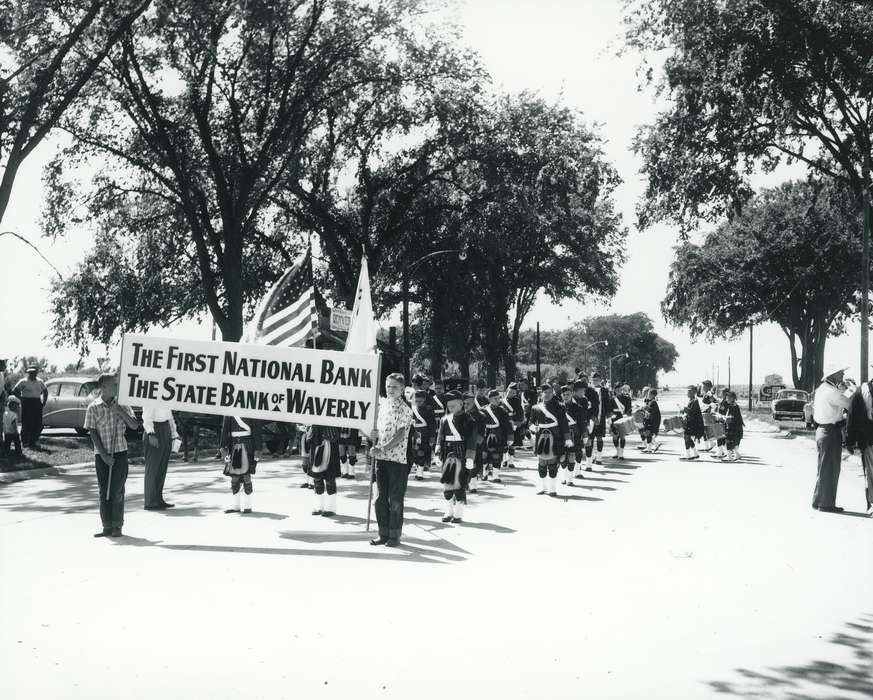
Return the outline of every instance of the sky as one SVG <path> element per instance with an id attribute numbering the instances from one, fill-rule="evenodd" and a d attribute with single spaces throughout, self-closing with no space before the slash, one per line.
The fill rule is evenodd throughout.
<path id="1" fill-rule="evenodd" d="M 675 371 L 661 377 L 662 384 L 696 383 L 708 377 L 726 382 L 729 361 L 734 384 L 749 381 L 749 333 L 732 342 L 693 341 L 686 330 L 667 326 L 660 312 L 679 231 L 669 226 L 656 226 L 641 232 L 635 228 L 635 207 L 644 189 L 639 160 L 630 150 L 636 126 L 652 120 L 657 110 L 651 90 L 640 90 L 635 72 L 640 57 L 618 54 L 622 29 L 620 0 L 455 0 L 452 14 L 462 31 L 464 43 L 477 51 L 498 89 L 510 92 L 534 91 L 549 99 L 559 99 L 582 112 L 589 124 L 596 125 L 604 141 L 604 151 L 623 179 L 615 198 L 628 228 L 627 261 L 621 270 L 618 294 L 606 304 L 554 303 L 543 297 L 534 305 L 524 328 L 560 329 L 593 314 L 647 312 L 659 334 L 676 345 L 679 355 Z M 32 251 L 9 235 L 0 239 L 0 357 L 40 354 L 61 367 L 79 358 L 73 348 L 53 348 L 46 340 L 52 325 L 47 292 L 54 272 Z M 1 231 L 12 230 L 33 241 L 62 274 L 72 271 L 90 245 L 90 235 L 83 231 L 56 242 L 40 238 L 41 171 L 56 146 L 50 141 L 36 150 L 20 170 Z M 761 383 L 765 374 L 780 373 L 790 385 L 790 359 L 787 340 L 779 328 L 771 323 L 754 329 L 753 383 Z M 859 333 L 856 323 L 846 336 L 828 340 L 826 362 L 839 362 L 858 377 Z M 188 322 L 158 333 L 181 338 L 209 339 L 211 324 Z M 789 177 L 802 177 L 802 171 L 781 171 L 756 179 L 755 186 L 772 186 Z M 117 349 L 110 348 L 109 357 L 117 356 Z"/>

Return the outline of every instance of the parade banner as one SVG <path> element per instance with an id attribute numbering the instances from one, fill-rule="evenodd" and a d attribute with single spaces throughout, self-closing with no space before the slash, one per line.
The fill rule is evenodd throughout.
<path id="1" fill-rule="evenodd" d="M 374 428 L 379 386 L 380 356 L 321 350 L 235 343 L 169 339 L 135 334 L 124 334 L 119 376 L 119 402 L 131 406 L 153 406 L 161 404 L 176 410 L 278 421 L 355 428 L 368 433 Z"/>

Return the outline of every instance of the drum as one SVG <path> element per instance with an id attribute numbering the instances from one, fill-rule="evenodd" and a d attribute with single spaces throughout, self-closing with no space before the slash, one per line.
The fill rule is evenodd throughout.
<path id="1" fill-rule="evenodd" d="M 668 418 L 663 421 L 664 429 L 676 432 L 680 432 L 684 431 L 684 419 L 680 416 L 674 416 L 669 418 Z"/>
<path id="2" fill-rule="evenodd" d="M 705 435 L 707 440 L 717 440 L 725 437 L 725 431 L 724 424 L 720 423 L 715 423 L 710 425 L 705 425 Z"/>
<path id="3" fill-rule="evenodd" d="M 622 438 L 625 438 L 637 431 L 633 417 L 629 416 L 620 419 L 613 422 L 613 428 L 617 435 Z"/>
<path id="4" fill-rule="evenodd" d="M 633 413 L 633 418 L 634 424 L 638 429 L 642 429 L 644 422 L 646 413 L 644 409 L 639 409 Z"/>
<path id="5" fill-rule="evenodd" d="M 716 424 L 717 422 L 716 418 L 714 414 L 709 412 L 702 413 L 703 417 L 704 426 L 711 426 Z"/>

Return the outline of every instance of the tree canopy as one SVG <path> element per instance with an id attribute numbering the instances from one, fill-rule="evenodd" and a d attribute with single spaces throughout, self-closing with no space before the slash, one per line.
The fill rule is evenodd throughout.
<path id="1" fill-rule="evenodd" d="M 700 245 L 688 242 L 678 247 L 662 309 L 669 322 L 689 328 L 693 337 L 710 339 L 736 336 L 750 324 L 769 320 L 779 325 L 788 340 L 792 362 L 792 377 L 795 387 L 811 390 L 821 377 L 826 338 L 844 333 L 846 321 L 858 313 L 861 244 L 856 235 L 860 216 L 856 201 L 847 188 L 819 182 L 794 182 L 761 192 L 746 205 L 741 214 L 706 236 Z"/>
<path id="2" fill-rule="evenodd" d="M 0 222 L 4 216 L 18 170 L 22 163 L 45 138 L 86 88 L 97 68 L 150 4 L 150 0 L 0 0 L 0 169 Z"/>

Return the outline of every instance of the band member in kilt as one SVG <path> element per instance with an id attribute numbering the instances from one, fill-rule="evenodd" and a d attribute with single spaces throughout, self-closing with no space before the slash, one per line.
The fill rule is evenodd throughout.
<path id="1" fill-rule="evenodd" d="M 612 401 L 611 397 L 611 393 L 605 382 L 601 377 L 597 371 L 592 376 L 593 382 L 598 400 L 598 412 L 595 421 L 592 435 L 589 439 L 589 444 L 593 453 L 593 464 L 602 464 L 601 456 L 603 452 L 604 440 L 606 433 L 606 425 Z"/>
<path id="2" fill-rule="evenodd" d="M 688 403 L 682 411 L 685 421 L 684 436 L 685 452 L 685 456 L 680 458 L 683 460 L 697 460 L 700 456 L 696 447 L 696 441 L 703 437 L 705 433 L 703 420 L 700 403 L 697 396 L 697 388 L 694 386 L 689 386 L 687 392 Z"/>
<path id="3" fill-rule="evenodd" d="M 584 394 L 589 403 L 589 419 L 591 423 L 586 444 L 586 471 L 592 471 L 591 463 L 593 462 L 593 456 L 595 440 L 595 432 L 601 410 L 600 394 L 598 390 L 590 386 L 588 382 L 588 376 L 580 371 L 578 381 L 584 384 L 585 389 Z M 602 447 L 602 436 L 601 438 L 601 449 Z"/>
<path id="4" fill-rule="evenodd" d="M 428 390 L 427 403 L 428 407 L 432 410 L 437 427 L 440 420 L 446 413 L 444 394 L 444 385 L 442 379 L 438 379 L 434 381 L 433 389 Z M 431 465 L 435 465 L 438 460 L 435 450 L 432 450 Z M 429 466 L 425 465 L 425 471 L 429 471 Z M 436 429 L 433 435 L 435 441 L 436 433 Z"/>
<path id="5" fill-rule="evenodd" d="M 564 465 L 566 473 L 561 483 L 571 487 L 575 485 L 572 482 L 574 469 L 579 468 L 575 478 L 584 479 L 582 472 L 586 462 L 585 447 L 589 432 L 590 412 L 590 404 L 585 395 L 586 384 L 576 379 L 572 388 L 568 386 L 562 387 L 562 395 L 573 445 L 573 449 L 568 449 L 564 456 Z"/>
<path id="6" fill-rule="evenodd" d="M 648 390 L 643 426 L 643 430 L 645 445 L 645 451 L 649 453 L 657 452 L 660 447 L 660 442 L 657 441 L 661 423 L 661 414 L 657 398 L 658 392 L 656 388 L 652 388 Z"/>
<path id="7" fill-rule="evenodd" d="M 304 471 L 313 478 L 317 505 L 311 514 L 329 517 L 336 514 L 336 480 L 341 474 L 339 452 L 340 429 L 336 427 L 315 425 L 308 428 L 304 440 L 306 450 L 303 454 L 303 461 Z"/>
<path id="8" fill-rule="evenodd" d="M 257 461 L 252 433 L 248 424 L 238 417 L 224 416 L 218 445 L 224 458 L 224 474 L 231 478 L 232 505 L 224 512 L 229 514 L 237 512 L 252 513 L 252 495 L 253 491 L 252 476 L 256 471 Z"/>
<path id="9" fill-rule="evenodd" d="M 727 461 L 736 461 L 739 459 L 738 448 L 743 436 L 744 428 L 744 423 L 735 392 L 729 391 L 727 395 L 727 409 L 724 416 L 725 424 L 725 442 L 727 450 L 727 455 L 723 458 Z"/>
<path id="10" fill-rule="evenodd" d="M 723 388 L 721 395 L 721 399 L 714 410 L 717 420 L 724 421 L 724 416 L 726 415 L 728 405 L 727 396 L 730 392 L 728 388 Z M 721 459 L 726 456 L 726 449 L 725 451 L 726 440 L 725 436 L 717 439 L 717 458 Z"/>
<path id="11" fill-rule="evenodd" d="M 359 435 L 358 430 L 344 427 L 339 429 L 339 434 L 338 449 L 341 468 L 341 478 L 351 479 L 355 479 L 355 475 L 357 458 L 357 450 L 359 443 Z"/>
<path id="12" fill-rule="evenodd" d="M 542 386 L 543 400 L 531 409 L 531 429 L 536 433 L 535 452 L 538 459 L 538 471 L 541 481 L 541 489 L 536 493 L 540 495 L 547 493 L 552 496 L 557 496 L 557 473 L 565 449 L 573 447 L 565 409 L 554 393 L 553 387 L 548 383 Z"/>
<path id="13" fill-rule="evenodd" d="M 615 421 L 631 416 L 633 412 L 629 385 L 626 384 L 621 387 L 616 395 L 612 397 L 611 408 L 611 423 L 612 441 L 616 451 L 615 459 L 620 460 L 624 460 L 624 451 L 626 444 L 626 438 L 619 435 L 614 425 Z"/>
<path id="14" fill-rule="evenodd" d="M 702 381 L 702 394 L 700 400 L 702 413 L 715 413 L 718 408 L 718 400 L 713 391 L 713 383 L 709 380 Z M 705 438 L 703 451 L 711 451 L 714 447 L 710 439 Z"/>
<path id="15" fill-rule="evenodd" d="M 522 400 L 518 393 L 518 386 L 514 381 L 507 386 L 506 395 L 502 400 L 501 404 L 507 412 L 513 429 L 512 439 L 507 446 L 506 455 L 504 462 L 504 466 L 510 468 L 514 467 L 514 463 L 515 447 L 523 447 L 523 442 L 525 430 L 525 418 Z"/>
<path id="16" fill-rule="evenodd" d="M 468 392 L 462 395 L 464 406 L 464 411 L 469 417 L 476 427 L 476 438 L 474 448 L 473 466 L 470 469 L 470 475 L 468 492 L 472 493 L 478 493 L 476 483 L 482 479 L 484 468 L 483 448 L 485 436 L 485 418 L 478 406 L 475 396 Z"/>
<path id="17" fill-rule="evenodd" d="M 466 502 L 466 489 L 469 482 L 471 473 L 467 466 L 476 459 L 476 447 L 479 435 L 477 421 L 470 413 L 464 411 L 464 398 L 459 392 L 451 391 L 446 394 L 446 404 L 448 413 L 441 419 L 437 435 L 436 448 L 441 464 L 441 476 L 446 504 L 442 522 L 461 523 Z"/>
<path id="18" fill-rule="evenodd" d="M 496 483 L 500 483 L 500 468 L 502 464 L 504 452 L 512 437 L 512 425 L 506 410 L 501 404 L 502 397 L 500 391 L 492 388 L 488 393 L 489 403 L 480 409 L 485 421 L 485 438 L 483 444 L 483 457 L 486 469 L 485 476 L 486 480 L 490 478 Z"/>
<path id="19" fill-rule="evenodd" d="M 432 447 L 436 437 L 437 422 L 431 409 L 427 402 L 427 391 L 417 389 L 412 407 L 411 455 L 415 470 L 414 480 L 424 480 L 423 474 L 431 459 Z"/>

